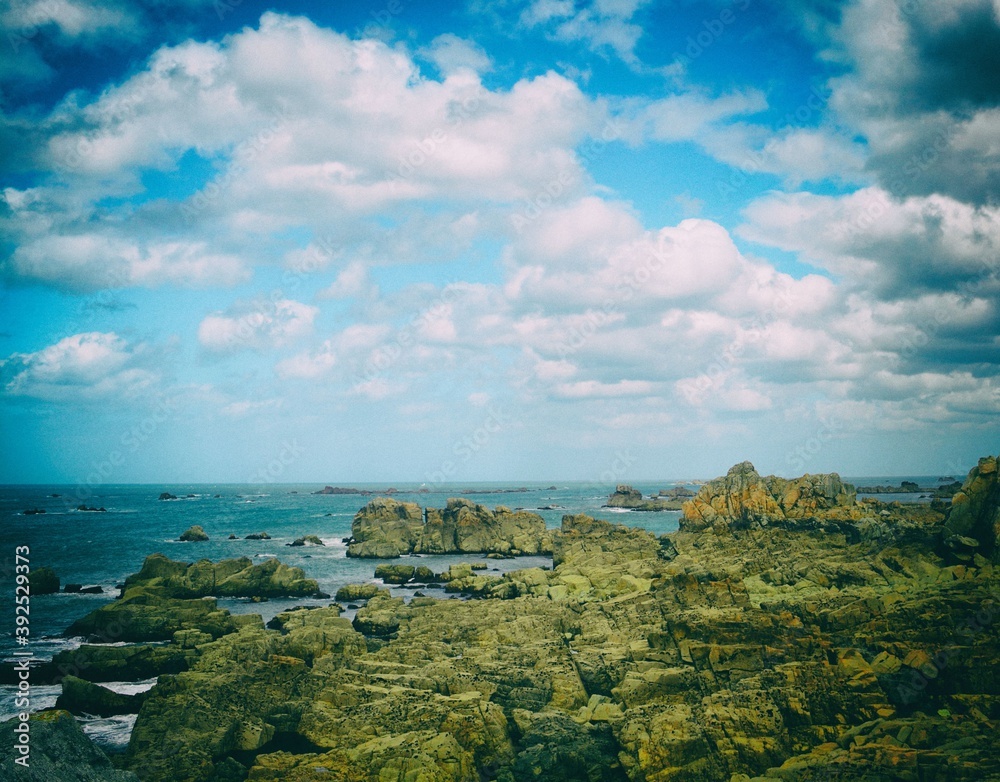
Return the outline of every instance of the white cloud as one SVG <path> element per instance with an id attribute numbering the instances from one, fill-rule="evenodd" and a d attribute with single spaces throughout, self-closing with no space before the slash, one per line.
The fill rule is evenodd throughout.
<path id="1" fill-rule="evenodd" d="M 543 28 L 551 39 L 563 42 L 584 42 L 592 51 L 602 54 L 612 53 L 632 66 L 639 66 L 634 50 L 643 33 L 642 27 L 632 21 L 639 8 L 647 4 L 646 0 L 596 0 L 588 5 L 579 6 L 572 0 L 531 0 L 519 17 L 520 24 L 527 28 Z"/>
<path id="2" fill-rule="evenodd" d="M 247 349 L 264 351 L 287 345 L 312 332 L 314 318 L 319 312 L 318 308 L 288 299 L 280 299 L 275 301 L 261 301 L 238 305 L 225 312 L 219 312 L 208 315 L 201 322 L 198 329 L 198 340 L 204 348 L 217 353 L 232 353 Z"/>
<path id="3" fill-rule="evenodd" d="M 133 396 L 152 387 L 159 379 L 157 374 L 138 365 L 143 346 L 129 347 L 123 338 L 112 332 L 89 332 L 69 336 L 52 345 L 34 353 L 16 353 L 0 362 L 0 374 L 4 379 L 4 390 L 7 394 L 28 396 L 57 401 L 71 401 L 79 399 L 97 399 L 118 396 Z"/>
<path id="4" fill-rule="evenodd" d="M 450 33 L 445 33 L 434 38 L 426 49 L 421 50 L 421 54 L 433 62 L 441 74 L 446 76 L 462 69 L 467 69 L 480 74 L 490 70 L 492 66 L 492 60 L 478 44 Z"/>

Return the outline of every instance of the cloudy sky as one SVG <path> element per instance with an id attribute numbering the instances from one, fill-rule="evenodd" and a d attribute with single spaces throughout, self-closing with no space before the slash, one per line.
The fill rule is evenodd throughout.
<path id="1" fill-rule="evenodd" d="M 251 0 L 13 0 L 0 6 L 0 311 L 0 482 L 603 480 L 711 476 L 748 457 L 763 471 L 792 475 L 836 469 L 847 475 L 957 474 L 997 447 L 1000 415 L 1000 0 L 474 0 L 434 3 L 400 0 L 259 2 Z"/>

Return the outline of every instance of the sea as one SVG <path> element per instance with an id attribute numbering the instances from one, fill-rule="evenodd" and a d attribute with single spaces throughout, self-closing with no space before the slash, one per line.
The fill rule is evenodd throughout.
<path id="1" fill-rule="evenodd" d="M 379 560 L 347 558 L 344 540 L 350 536 L 352 518 L 374 496 L 385 494 L 388 485 L 351 484 L 364 494 L 316 494 L 320 484 L 235 484 L 133 485 L 0 485 L 0 568 L 7 598 L 0 613 L 0 657 L 5 665 L 14 664 L 16 651 L 30 650 L 35 660 L 47 660 L 61 650 L 75 648 L 84 640 L 64 635 L 71 623 L 116 597 L 125 578 L 140 569 L 146 556 L 158 552 L 181 561 L 248 557 L 257 562 L 273 557 L 302 569 L 330 596 L 347 583 L 379 582 L 373 575 Z M 491 508 L 500 505 L 539 513 L 550 529 L 559 527 L 563 515 L 582 513 L 661 534 L 677 531 L 680 512 L 639 512 L 602 507 L 615 486 L 590 483 L 538 482 L 512 484 L 486 483 L 450 486 L 394 485 L 394 498 L 428 507 L 444 507 L 449 497 L 465 497 Z M 100 586 L 100 594 L 60 593 L 30 596 L 30 642 L 24 647 L 16 645 L 14 604 L 15 556 L 17 547 L 26 547 L 30 568 L 51 567 L 64 585 Z M 79 717 L 82 728 L 107 752 L 122 751 L 127 744 L 135 715 L 107 718 Z M 326 605 L 329 599 L 273 599 L 267 602 L 220 598 L 219 605 L 233 613 L 259 613 L 265 621 L 296 605 Z M 488 572 L 497 575 L 514 569 L 551 566 L 551 558 L 542 556 L 488 561 Z M 847 479 L 859 486 L 894 485 L 908 479 L 922 486 L 938 486 L 941 476 L 868 477 Z M 457 562 L 484 560 L 476 555 L 421 556 L 420 563 L 439 573 Z M 58 686 L 32 687 L 32 711 L 52 707 L 61 690 Z M 644 496 L 681 485 L 697 491 L 698 481 L 634 482 Z M 0 685 L 0 722 L 15 716 L 14 687 Z M 202 526 L 211 540 L 195 543 L 178 541 L 180 534 L 194 524 Z M 156 681 L 105 684 L 117 692 L 134 693 L 152 687 Z M 325 545 L 293 547 L 288 544 L 305 535 L 317 535 Z M 882 501 L 918 502 L 921 494 L 880 495 Z M 419 587 L 391 586 L 393 592 L 408 600 Z M 248 534 L 266 532 L 270 540 L 246 540 Z M 165 491 L 177 499 L 158 499 Z"/>

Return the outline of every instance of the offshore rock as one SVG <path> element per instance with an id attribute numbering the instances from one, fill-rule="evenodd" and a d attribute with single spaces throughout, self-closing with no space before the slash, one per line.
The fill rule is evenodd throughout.
<path id="1" fill-rule="evenodd" d="M 605 507 L 616 508 L 622 508 L 650 512 L 673 510 L 681 510 L 683 504 L 675 498 L 659 497 L 644 499 L 641 492 L 626 484 L 619 484 L 614 492 L 609 497 Z"/>
<path id="2" fill-rule="evenodd" d="M 193 525 L 179 536 L 179 540 L 186 542 L 197 542 L 208 541 L 210 538 L 200 525 Z"/>
<path id="3" fill-rule="evenodd" d="M 29 574 L 29 582 L 30 594 L 35 595 L 58 593 L 61 582 L 53 569 L 49 567 L 39 567 L 41 568 L 32 569 Z"/>
<path id="4" fill-rule="evenodd" d="M 844 484 L 836 473 L 817 475 L 805 475 L 797 479 L 788 480 L 774 476 L 761 477 L 749 461 L 734 465 L 724 478 L 715 479 L 703 485 L 694 498 L 683 504 L 683 515 L 680 524 L 682 530 L 693 531 L 713 527 L 717 530 L 759 528 L 778 521 L 807 518 L 854 519 L 861 517 L 856 507 L 856 490 L 849 484 Z"/>
<path id="5" fill-rule="evenodd" d="M 415 504 L 399 502 L 388 498 L 376 498 L 358 512 L 352 525 L 352 536 L 347 556 L 389 558 L 411 553 L 428 554 L 477 553 L 483 554 L 518 555 L 546 553 L 552 548 L 543 518 L 536 514 L 498 506 L 494 511 L 466 499 L 448 499 L 445 509 L 427 509 L 426 514 Z"/>
<path id="6" fill-rule="evenodd" d="M 192 563 L 173 561 L 161 554 L 154 554 L 147 557 L 141 570 L 125 579 L 125 588 L 142 587 L 155 590 L 164 596 L 182 598 L 212 597 L 304 597 L 321 595 L 317 581 L 306 578 L 302 568 L 288 566 L 273 558 L 256 565 L 247 557 L 225 560 L 215 563 L 205 559 Z"/>
<path id="7" fill-rule="evenodd" d="M 347 554 L 352 557 L 393 558 L 413 551 L 423 526 L 423 512 L 416 503 L 400 502 L 390 498 L 379 497 L 370 502 L 358 511 L 352 523 L 352 535 Z"/>

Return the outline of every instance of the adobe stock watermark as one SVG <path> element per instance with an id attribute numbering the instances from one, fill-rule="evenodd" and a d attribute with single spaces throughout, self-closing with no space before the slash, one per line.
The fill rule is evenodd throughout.
<path id="1" fill-rule="evenodd" d="M 673 243 L 665 241 L 661 238 L 644 256 L 641 263 L 619 276 L 615 284 L 614 295 L 604 300 L 598 308 L 590 308 L 584 312 L 584 319 L 581 323 L 573 325 L 559 344 L 554 347 L 555 353 L 563 360 L 578 352 L 596 335 L 601 328 L 621 318 L 623 306 L 629 302 L 653 280 L 656 273 L 664 269 L 666 265 L 674 256 Z"/>
<path id="2" fill-rule="evenodd" d="M 677 51 L 673 53 L 674 63 L 684 68 L 688 67 L 692 62 L 700 57 L 717 42 L 736 21 L 739 13 L 746 11 L 751 6 L 751 0 L 733 0 L 729 7 L 724 8 L 715 16 L 703 19 L 699 31 L 687 37 L 683 54 Z"/>
<path id="3" fill-rule="evenodd" d="M 62 499 L 64 507 L 67 511 L 75 509 L 79 504 L 89 502 L 94 496 L 95 487 L 110 483 L 128 461 L 128 457 L 137 453 L 150 442 L 166 423 L 176 417 L 178 409 L 175 399 L 164 396 L 158 399 L 150 411 L 125 429 L 120 436 L 117 446 L 113 448 L 102 458 L 92 461 L 85 477 L 77 479 L 75 488 L 71 497 L 65 495 Z"/>
<path id="4" fill-rule="evenodd" d="M 283 442 L 279 451 L 268 463 L 255 472 L 246 483 L 252 484 L 275 483 L 283 476 L 286 470 L 302 458 L 306 450 L 295 437 Z"/>
<path id="5" fill-rule="evenodd" d="M 573 171 L 564 168 L 554 177 L 543 185 L 530 197 L 524 201 L 520 209 L 510 217 L 511 226 L 519 234 L 565 195 L 574 181 Z M 604 154 L 611 143 L 622 137 L 622 124 L 613 118 L 606 121 L 601 131 L 597 136 L 591 137 L 576 150 L 576 157 L 583 164 L 592 164 Z"/>
<path id="6" fill-rule="evenodd" d="M 375 380 L 402 359 L 405 354 L 416 346 L 418 334 L 433 322 L 445 317 L 453 304 L 460 297 L 460 289 L 449 282 L 431 304 L 421 310 L 407 323 L 395 331 L 388 340 L 371 352 L 361 368 L 352 376 L 351 385 L 356 390 Z"/>
<path id="7" fill-rule="evenodd" d="M 430 134 L 421 140 L 413 143 L 409 151 L 399 158 L 397 168 L 393 175 L 391 186 L 396 189 L 448 146 L 454 139 L 448 128 L 457 129 L 466 121 L 475 115 L 481 106 L 485 91 L 480 85 L 475 92 L 452 105 L 451 112 L 445 127 L 440 126 L 433 129 Z"/>
<path id="8" fill-rule="evenodd" d="M 838 433 L 842 431 L 841 423 L 835 418 L 820 419 L 820 425 L 813 434 L 787 454 L 786 462 L 795 473 L 800 474 L 804 472 L 808 464 L 822 452 L 827 444 L 833 440 Z"/>
<path id="9" fill-rule="evenodd" d="M 425 475 L 425 480 L 428 484 L 438 486 L 457 476 L 462 465 L 467 464 L 479 453 L 487 448 L 497 435 L 514 424 L 516 419 L 508 414 L 507 410 L 497 405 L 492 405 L 487 408 L 487 413 L 481 423 L 470 432 L 454 442 L 451 449 L 452 456 L 443 460 L 438 469 Z"/>
<path id="10" fill-rule="evenodd" d="M 226 187 L 247 171 L 251 163 L 259 157 L 274 140 L 278 133 L 289 121 L 288 116 L 283 109 L 273 115 L 263 128 L 259 130 L 251 137 L 243 141 L 234 149 L 229 166 L 221 176 L 209 182 L 196 194 L 180 205 L 180 210 L 186 222 L 190 223 L 223 196 Z"/>

